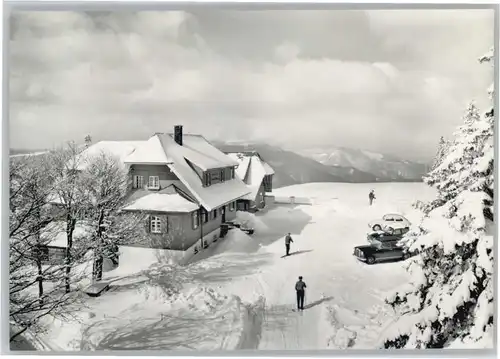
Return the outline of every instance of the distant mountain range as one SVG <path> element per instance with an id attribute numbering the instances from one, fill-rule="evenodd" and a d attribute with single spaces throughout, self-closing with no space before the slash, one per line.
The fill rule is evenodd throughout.
<path id="1" fill-rule="evenodd" d="M 387 182 L 417 182 L 422 180 L 422 176 L 426 173 L 427 168 L 426 164 L 419 163 L 396 158 L 395 157 L 367 151 L 346 148 L 330 147 L 315 148 L 303 150 L 296 152 L 267 144 L 251 143 L 228 143 L 213 141 L 211 142 L 223 151 L 232 152 L 257 151 L 262 157 L 275 171 L 273 182 L 273 187 L 277 188 L 290 185 L 315 182 L 337 182 L 360 183 Z M 20 150 L 10 149 L 10 156 L 28 153 L 39 153 L 44 150 Z"/>
<path id="2" fill-rule="evenodd" d="M 369 151 L 342 147 L 321 147 L 308 149 L 298 152 L 299 154 L 313 159 L 327 166 L 331 166 L 352 167 L 362 171 L 370 173 L 382 180 L 388 180 L 395 181 L 408 180 L 412 181 L 417 180 L 421 180 L 422 176 L 427 172 L 429 165 L 424 163 L 406 160 L 392 156 Z"/>
<path id="3" fill-rule="evenodd" d="M 361 150 L 356 158 L 355 154 L 358 150 L 343 149 L 335 153 L 344 161 L 335 163 L 333 157 L 313 149 L 297 153 L 270 145 L 254 143 L 248 144 L 212 142 L 222 151 L 239 152 L 256 150 L 262 157 L 275 171 L 273 186 L 277 188 L 290 185 L 313 182 L 340 182 L 361 183 L 384 182 L 414 182 L 421 181 L 423 176 L 426 172 L 426 165 L 408 161 L 400 160 L 375 153 L 365 154 Z"/>

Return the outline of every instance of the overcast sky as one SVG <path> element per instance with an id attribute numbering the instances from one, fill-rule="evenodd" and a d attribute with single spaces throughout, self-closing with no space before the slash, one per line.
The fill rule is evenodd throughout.
<path id="1" fill-rule="evenodd" d="M 10 51 L 10 132 L 11 148 L 47 148 L 66 140 L 82 141 L 88 133 L 96 140 L 146 139 L 155 132 L 171 131 L 174 124 L 183 124 L 186 132 L 200 133 L 211 139 L 238 140 L 259 140 L 289 148 L 328 145 L 368 149 L 411 159 L 426 159 L 434 154 L 439 137 L 449 135 L 461 121 L 461 116 L 468 101 L 475 99 L 480 107 L 486 100 L 486 89 L 493 80 L 493 69 L 488 65 L 479 65 L 477 60 L 493 43 L 493 10 L 264 11 L 260 12 L 205 10 L 190 13 L 166 11 L 161 12 L 119 13 L 31 12 L 17 13 L 12 17 Z"/>

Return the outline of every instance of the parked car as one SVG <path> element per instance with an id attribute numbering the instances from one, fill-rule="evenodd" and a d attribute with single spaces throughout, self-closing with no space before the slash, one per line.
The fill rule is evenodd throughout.
<path id="1" fill-rule="evenodd" d="M 359 260 L 371 264 L 378 262 L 389 260 L 405 260 L 413 254 L 409 252 L 403 247 L 398 245 L 404 234 L 408 232 L 409 228 L 398 228 L 391 231 L 377 231 L 369 233 L 367 237 L 369 244 L 367 245 L 355 246 L 353 254 Z"/>
<path id="2" fill-rule="evenodd" d="M 384 230 L 376 231 L 368 233 L 367 237 L 368 243 L 375 243 L 381 241 L 387 242 L 394 241 L 398 241 L 409 231 L 409 227 L 399 228 L 393 228 L 389 227 Z"/>
<path id="3" fill-rule="evenodd" d="M 399 214 L 386 214 L 380 219 L 370 221 L 368 225 L 370 229 L 376 231 L 385 230 L 389 230 L 399 228 L 409 228 L 411 225 L 410 221 L 403 216 Z"/>
<path id="4" fill-rule="evenodd" d="M 368 264 L 374 264 L 375 262 L 379 262 L 389 260 L 404 260 L 408 259 L 412 254 L 408 252 L 403 247 L 397 246 L 397 241 L 382 241 L 384 242 L 373 243 L 366 245 L 356 246 L 354 249 L 353 255 L 357 257 L 358 260 L 365 262 Z"/>

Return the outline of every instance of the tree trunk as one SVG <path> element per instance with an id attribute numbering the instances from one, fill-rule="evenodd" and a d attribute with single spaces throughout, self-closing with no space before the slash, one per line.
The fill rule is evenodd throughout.
<path id="1" fill-rule="evenodd" d="M 38 273 L 38 279 L 37 277 L 38 283 L 39 298 L 39 302 L 41 309 L 43 306 L 43 296 L 44 292 L 43 283 L 43 273 L 41 257 L 42 256 L 41 251 L 41 249 L 38 245 L 37 252 L 37 258 L 36 258 Z"/>
<path id="2" fill-rule="evenodd" d="M 65 289 L 66 293 L 69 293 L 71 289 L 70 286 L 70 280 L 71 264 L 72 260 L 71 256 L 71 252 L 73 241 L 73 234 L 76 224 L 76 219 L 72 218 L 72 217 L 69 213 L 67 216 L 67 237 L 66 260 L 66 268 L 65 285 Z"/>
<path id="3" fill-rule="evenodd" d="M 44 307 L 43 306 L 43 296 L 44 292 L 43 283 L 43 279 L 42 258 L 43 254 L 42 253 L 40 234 L 41 228 L 40 229 L 41 217 L 39 208 L 36 213 L 37 219 L 37 223 L 39 223 L 39 227 L 37 228 L 36 237 L 37 244 L 36 247 L 36 255 L 35 260 L 38 272 L 38 276 L 37 279 L 38 283 L 39 299 L 40 308 Z"/>
<path id="4" fill-rule="evenodd" d="M 99 212 L 99 215 L 97 225 L 97 243 L 96 250 L 94 258 L 93 275 L 94 281 L 98 281 L 102 280 L 103 262 L 103 229 L 104 215 L 104 211 L 102 208 Z"/>

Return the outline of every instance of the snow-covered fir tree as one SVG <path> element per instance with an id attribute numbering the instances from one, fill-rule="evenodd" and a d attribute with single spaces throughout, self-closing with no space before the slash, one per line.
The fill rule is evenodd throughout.
<path id="1" fill-rule="evenodd" d="M 447 152 L 450 145 L 451 144 L 447 141 L 445 139 L 442 135 L 441 137 L 438 144 L 438 149 L 435 157 L 432 164 L 431 169 L 432 170 L 433 170 L 439 166 L 442 162 Z"/>
<path id="2" fill-rule="evenodd" d="M 418 251 L 419 255 L 412 259 L 407 268 L 412 275 L 412 282 L 388 299 L 388 303 L 398 312 L 399 318 L 385 331 L 383 347 L 388 348 L 487 348 L 493 346 L 493 259 L 493 160 L 494 117 L 491 109 L 482 116 L 473 103 L 468 108 L 464 117 L 464 124 L 458 130 L 442 163 L 427 175 L 425 182 L 438 190 L 437 199 L 427 205 L 421 222 L 413 226 L 402 242 L 411 251 Z M 488 56 L 480 58 L 480 62 L 492 61 L 492 50 Z"/>

